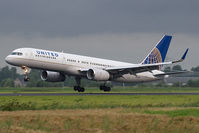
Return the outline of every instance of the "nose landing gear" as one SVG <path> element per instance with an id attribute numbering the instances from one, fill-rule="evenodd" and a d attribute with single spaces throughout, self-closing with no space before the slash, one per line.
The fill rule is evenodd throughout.
<path id="1" fill-rule="evenodd" d="M 24 78 L 25 83 L 26 82 L 30 80 L 29 76 L 28 78 L 29 68 L 25 66 L 20 67 L 24 70 L 25 77 Z"/>
<path id="2" fill-rule="evenodd" d="M 25 76 L 24 79 L 25 82 L 27 82 L 31 79 L 27 76 Z"/>

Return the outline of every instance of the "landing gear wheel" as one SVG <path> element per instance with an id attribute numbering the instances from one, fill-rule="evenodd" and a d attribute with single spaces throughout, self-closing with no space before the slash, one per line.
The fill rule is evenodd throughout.
<path id="1" fill-rule="evenodd" d="M 103 90 L 106 92 L 112 91 L 111 90 L 111 88 L 109 87 L 105 87 L 107 88 Z"/>
<path id="2" fill-rule="evenodd" d="M 84 92 L 86 90 L 82 87 L 80 87 L 78 91 L 79 92 Z"/>
<path id="3" fill-rule="evenodd" d="M 31 78 L 25 77 L 24 80 L 26 82 L 28 82 L 30 79 Z"/>
<path id="4" fill-rule="evenodd" d="M 104 90 L 104 86 L 100 86 L 100 90 Z"/>
<path id="5" fill-rule="evenodd" d="M 80 86 L 74 86 L 74 91 L 77 91 L 79 87 Z"/>
<path id="6" fill-rule="evenodd" d="M 74 90 L 80 92 L 84 92 L 86 90 L 82 87 L 78 86 L 74 86 Z"/>
<path id="7" fill-rule="evenodd" d="M 102 91 L 107 92 L 111 91 L 111 87 L 104 86 L 100 86 L 100 90 L 104 90 Z"/>

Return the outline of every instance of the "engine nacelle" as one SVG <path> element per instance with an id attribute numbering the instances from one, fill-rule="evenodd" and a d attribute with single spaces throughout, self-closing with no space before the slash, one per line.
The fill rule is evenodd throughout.
<path id="1" fill-rule="evenodd" d="M 87 72 L 87 78 L 91 80 L 101 81 L 105 81 L 110 79 L 110 75 L 109 72 L 105 71 L 106 70 L 96 69 L 89 69 Z"/>
<path id="2" fill-rule="evenodd" d="M 65 81 L 66 78 L 64 74 L 62 74 L 59 72 L 46 71 L 42 71 L 41 75 L 41 79 L 45 81 L 52 82 L 60 82 Z"/>

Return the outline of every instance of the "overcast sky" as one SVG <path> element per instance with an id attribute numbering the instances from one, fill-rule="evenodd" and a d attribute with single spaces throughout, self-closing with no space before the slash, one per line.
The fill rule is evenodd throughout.
<path id="1" fill-rule="evenodd" d="M 199 14 L 199 0 L 0 0 L 0 59 L 1 67 L 6 65 L 4 58 L 14 49 L 21 47 L 29 47 L 38 48 L 61 51 L 72 53 L 111 59 L 135 63 L 141 62 L 144 58 L 160 39 L 165 34 L 169 34 L 174 36 L 172 43 L 167 56 L 167 60 L 172 60 L 180 58 L 180 57 L 188 46 L 190 49 L 187 60 L 182 64 L 185 68 L 189 68 L 199 66 L 198 55 L 199 57 Z"/>

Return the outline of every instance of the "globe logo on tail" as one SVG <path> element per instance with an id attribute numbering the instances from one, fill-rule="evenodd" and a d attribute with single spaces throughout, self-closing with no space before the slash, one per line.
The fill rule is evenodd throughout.
<path id="1" fill-rule="evenodd" d="M 152 52 L 150 54 L 145 60 L 143 64 L 148 64 L 161 63 L 162 61 L 162 57 L 160 51 L 156 48 L 154 48 Z M 161 69 L 161 66 L 159 66 L 159 69 Z"/>

